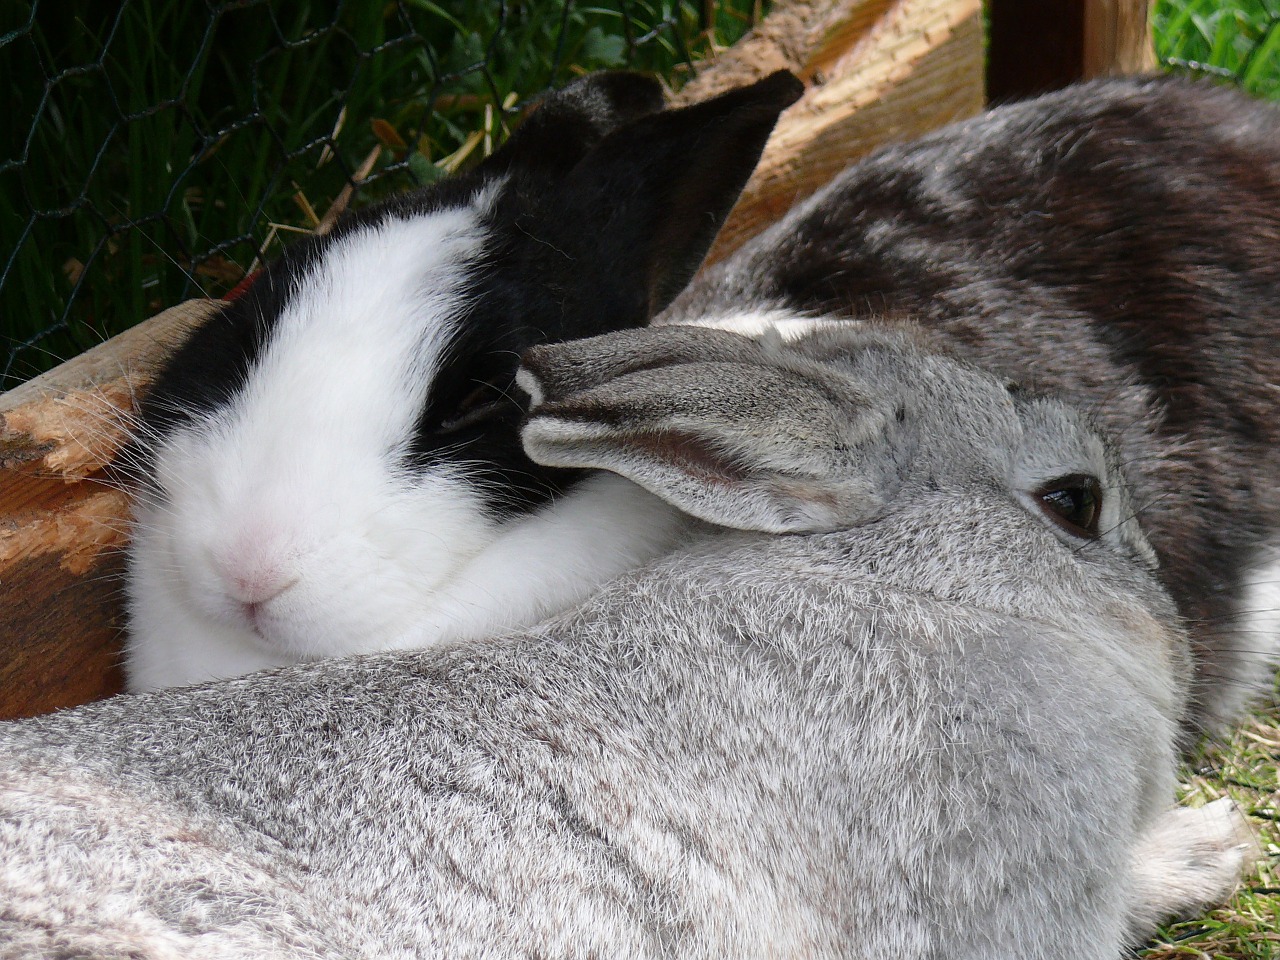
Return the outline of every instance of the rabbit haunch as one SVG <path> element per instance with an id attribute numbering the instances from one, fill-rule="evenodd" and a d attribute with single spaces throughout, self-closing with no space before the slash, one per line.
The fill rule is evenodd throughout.
<path id="1" fill-rule="evenodd" d="M 949 350 L 1028 388 L 1055 393 L 1086 408 L 1118 439 L 1139 517 L 1160 559 L 1163 577 L 1191 630 L 1197 669 L 1190 722 L 1208 728 L 1236 717 L 1251 697 L 1268 691 L 1280 644 L 1280 180 L 1280 108 L 1213 85 L 1165 78 L 1095 82 L 990 112 L 907 145 L 885 149 L 850 168 L 728 259 L 704 271 L 657 322 L 706 324 L 749 331 L 780 325 L 792 335 L 814 317 L 843 320 L 909 319 L 932 331 Z"/>
<path id="2" fill-rule="evenodd" d="M 719 331 L 668 326 L 532 350 L 526 378 L 542 399 L 523 433 L 532 454 L 563 467 L 614 469 L 707 521 L 737 525 L 660 559 L 530 633 L 425 650 L 326 660 L 225 683 L 113 700 L 0 729 L 0 957 L 568 957 L 1118 957 L 1159 918 L 1225 897 L 1249 855 L 1230 807 L 1171 810 L 1175 744 L 1188 667 L 1186 640 L 1131 511 L 1112 451 L 1084 417 L 1057 402 L 1011 393 L 996 378 L 916 348 L 914 332 L 836 330 L 781 348 Z M 1075 536 L 1046 515 L 1038 492 L 1085 473 L 1104 491 L 1097 531 Z"/>
<path id="3" fill-rule="evenodd" d="M 587 77 L 548 97 L 502 149 L 469 173 L 349 216 L 329 235 L 293 245 L 235 302 L 197 329 L 157 378 L 121 464 L 139 483 L 128 582 L 130 628 L 125 660 L 131 690 L 237 675 L 296 660 L 418 645 L 525 625 L 570 605 L 599 583 L 674 545 L 684 527 L 639 489 L 612 478 L 544 468 L 525 457 L 516 434 L 523 408 L 512 382 L 520 353 L 526 346 L 643 324 L 671 300 L 692 274 L 754 164 L 779 112 L 799 94 L 799 82 L 785 73 L 684 110 L 664 111 L 657 82 L 629 73 Z M 571 486 L 578 492 L 571 506 L 553 499 Z M 714 183 L 687 172 L 715 168 Z"/>

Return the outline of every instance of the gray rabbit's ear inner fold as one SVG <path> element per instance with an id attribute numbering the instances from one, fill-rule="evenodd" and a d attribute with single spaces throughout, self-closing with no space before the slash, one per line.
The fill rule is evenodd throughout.
<path id="1" fill-rule="evenodd" d="M 524 354 L 517 382 L 535 400 L 534 407 L 598 386 L 625 374 L 678 363 L 719 361 L 757 363 L 766 351 L 758 342 L 735 333 L 703 327 L 665 326 L 659 329 L 644 328 L 625 330 L 569 342 L 534 346 Z"/>
<path id="2" fill-rule="evenodd" d="M 728 528 L 777 534 L 827 532 L 868 519 L 880 511 L 883 501 L 864 479 L 852 475 L 837 483 L 831 476 L 788 476 L 755 463 L 738 451 L 721 450 L 716 436 L 695 431 L 621 430 L 548 415 L 531 417 L 523 435 L 526 451 L 543 464 L 573 468 L 606 469 L 633 481 L 694 518 Z"/>
<path id="3" fill-rule="evenodd" d="M 633 371 L 591 389 L 546 404 L 530 417 L 521 436 L 531 458 L 551 466 L 606 469 L 627 477 L 691 515 L 722 526 L 773 533 L 826 531 L 866 520 L 882 509 L 884 492 L 850 459 L 849 446 L 879 433 L 882 419 L 878 406 L 860 398 L 852 384 L 824 383 L 818 370 L 811 379 L 798 372 L 759 364 L 717 361 L 686 363 Z M 850 402 L 833 401 L 833 393 L 844 386 Z"/>

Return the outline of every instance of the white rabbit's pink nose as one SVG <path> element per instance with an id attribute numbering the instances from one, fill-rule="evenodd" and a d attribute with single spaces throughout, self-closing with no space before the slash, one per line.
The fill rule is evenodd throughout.
<path id="1" fill-rule="evenodd" d="M 252 574 L 244 573 L 232 577 L 227 585 L 227 594 L 236 604 L 245 623 L 253 632 L 265 637 L 263 616 L 267 615 L 270 602 L 283 594 L 300 581 L 300 577 L 286 570 L 277 568 L 256 571 Z"/>
<path id="2" fill-rule="evenodd" d="M 266 623 L 270 616 L 272 602 L 286 593 L 302 579 L 291 564 L 278 558 L 271 559 L 258 552 L 257 556 L 238 555 L 233 559 L 224 558 L 215 564 L 217 571 L 217 590 L 225 598 L 218 605 L 220 609 L 219 618 L 234 626 L 248 629 L 260 636 L 265 636 Z"/>
<path id="3" fill-rule="evenodd" d="M 291 539 L 269 529 L 266 524 L 255 524 L 218 550 L 213 565 L 223 593 L 238 604 L 259 606 L 274 599 L 299 582 L 301 576 L 297 567 L 297 548 Z"/>
<path id="4" fill-rule="evenodd" d="M 234 576 L 230 580 L 228 592 L 232 598 L 248 606 L 259 606 L 275 598 L 300 581 L 300 577 L 290 571 L 280 570 L 266 570 L 253 573 Z"/>

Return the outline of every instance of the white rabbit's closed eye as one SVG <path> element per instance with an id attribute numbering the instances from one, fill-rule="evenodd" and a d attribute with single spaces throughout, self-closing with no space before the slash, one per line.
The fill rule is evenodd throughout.
<path id="1" fill-rule="evenodd" d="M 451 411 L 439 419 L 437 431 L 446 434 L 456 433 L 462 430 L 489 425 L 511 406 L 511 401 L 507 394 L 511 387 L 502 388 L 489 383 L 482 382 Z"/>
<path id="2" fill-rule="evenodd" d="M 128 566 L 127 678 L 133 691 L 195 682 L 306 659 L 441 642 L 534 622 L 675 540 L 681 526 L 663 510 L 637 538 L 622 535 L 651 499 L 630 491 L 609 498 L 598 481 L 581 493 L 587 520 L 567 523 L 556 498 L 585 478 L 529 461 L 516 436 L 524 402 L 513 381 L 520 352 L 530 345 L 644 324 L 675 295 L 697 265 L 759 156 L 779 112 L 799 95 L 799 83 L 785 72 L 691 108 L 665 111 L 656 81 L 622 73 L 592 75 L 548 96 L 504 148 L 469 173 L 359 212 L 322 238 L 308 238 L 270 265 L 245 294 L 199 328 L 162 371 L 143 405 L 134 443 L 122 459 L 140 486 Z M 592 547 L 613 526 L 625 545 L 613 550 Z M 629 198 L 620 215 L 613 198 L 620 188 Z M 715 168 L 714 181 L 694 173 Z"/>

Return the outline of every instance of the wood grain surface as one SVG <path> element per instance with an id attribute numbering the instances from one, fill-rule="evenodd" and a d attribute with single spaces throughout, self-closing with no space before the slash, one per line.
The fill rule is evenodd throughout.
<path id="1" fill-rule="evenodd" d="M 0 719 L 27 716 L 107 696 L 119 690 L 121 548 L 125 542 L 126 496 L 106 482 L 106 466 L 123 440 L 129 414 L 155 368 L 191 326 L 217 308 L 217 301 L 190 301 L 161 314 L 0 397 Z"/>

